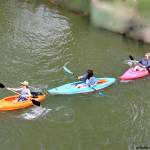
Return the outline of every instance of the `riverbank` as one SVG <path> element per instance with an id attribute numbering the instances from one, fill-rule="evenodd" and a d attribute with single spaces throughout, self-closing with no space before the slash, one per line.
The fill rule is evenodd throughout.
<path id="1" fill-rule="evenodd" d="M 61 6 L 63 8 L 73 12 L 82 16 L 88 16 L 91 24 L 95 27 L 98 28 L 102 28 L 109 31 L 121 34 L 124 36 L 122 37 L 128 37 L 133 39 L 141 43 L 146 43 L 150 44 L 150 26 L 148 21 L 148 15 L 143 15 L 148 13 L 144 11 L 142 6 L 146 7 L 145 6 L 146 1 L 116 1 L 110 1 L 90 0 L 85 0 L 81 1 L 77 0 L 72 1 L 68 0 L 50 0 L 51 3 Z M 144 16 L 146 16 L 147 17 L 145 20 Z"/>

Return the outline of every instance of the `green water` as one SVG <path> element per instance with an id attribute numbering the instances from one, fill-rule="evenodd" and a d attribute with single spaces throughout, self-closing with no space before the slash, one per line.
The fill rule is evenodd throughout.
<path id="1" fill-rule="evenodd" d="M 136 42 L 128 40 L 123 40 L 121 36 L 106 31 L 94 29 L 89 23 L 87 19 L 53 6 L 43 1 L 36 0 L 32 1 L 19 0 L 0 0 L 0 60 L 1 78 L 0 82 L 9 87 L 18 87 L 21 81 L 28 80 L 31 85 L 44 90 L 77 80 L 72 77 L 68 76 L 64 73 L 62 68 L 64 64 L 68 64 L 68 67 L 77 75 L 81 74 L 88 68 L 92 68 L 97 76 L 104 77 L 118 77 L 129 67 L 122 62 L 127 59 L 129 54 L 133 55 L 136 59 L 142 57 L 144 53 L 150 51 L 150 47 L 147 45 L 139 46 Z M 46 100 L 41 107 L 33 107 L 19 111 L 5 112 L 0 112 L 0 140 L 1 150 L 68 150 L 133 150 L 140 146 L 149 146 L 150 128 L 150 100 L 149 96 L 150 80 L 148 76 L 147 78 L 127 83 L 120 83 L 119 80 L 112 86 L 104 90 L 106 96 L 102 97 L 95 93 L 86 95 L 60 96 L 47 95 Z M 1 98 L 13 94 L 5 89 L 1 89 L 0 94 Z"/>

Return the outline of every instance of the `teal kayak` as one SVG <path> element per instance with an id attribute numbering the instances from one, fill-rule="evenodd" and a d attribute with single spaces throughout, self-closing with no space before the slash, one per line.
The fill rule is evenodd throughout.
<path id="1" fill-rule="evenodd" d="M 63 95 L 78 94 L 87 93 L 97 91 L 105 88 L 113 84 L 116 80 L 115 78 L 96 78 L 97 82 L 96 84 L 90 87 L 87 85 L 82 81 L 74 82 L 70 83 L 54 88 L 48 90 L 49 93 L 52 94 L 65 94 Z"/>

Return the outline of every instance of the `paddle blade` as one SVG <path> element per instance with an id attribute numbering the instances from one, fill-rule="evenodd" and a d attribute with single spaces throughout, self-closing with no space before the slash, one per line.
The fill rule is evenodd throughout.
<path id="1" fill-rule="evenodd" d="M 40 102 L 36 100 L 33 99 L 31 100 L 34 105 L 39 106 L 40 106 Z"/>
<path id="2" fill-rule="evenodd" d="M 0 88 L 5 88 L 5 87 L 1 82 L 0 84 Z"/>
<path id="3" fill-rule="evenodd" d="M 133 56 L 129 55 L 129 58 L 132 60 L 134 60 Z"/>
<path id="4" fill-rule="evenodd" d="M 72 75 L 74 75 L 74 73 L 69 70 L 66 66 L 63 66 L 64 71 Z"/>
<path id="5" fill-rule="evenodd" d="M 105 95 L 102 91 L 97 93 L 100 95 L 101 96 L 105 96 Z"/>

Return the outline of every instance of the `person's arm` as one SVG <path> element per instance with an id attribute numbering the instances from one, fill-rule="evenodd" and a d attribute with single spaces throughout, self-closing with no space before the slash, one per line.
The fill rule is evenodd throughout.
<path id="1" fill-rule="evenodd" d="M 78 77 L 78 79 L 84 81 L 85 82 L 87 78 L 88 74 L 87 73 L 83 74 L 83 75 Z"/>
<path id="2" fill-rule="evenodd" d="M 8 90 L 17 91 L 15 92 L 19 92 L 23 89 L 21 88 L 7 88 Z"/>
<path id="3" fill-rule="evenodd" d="M 138 65 L 141 67 L 145 68 L 145 65 L 143 64 L 145 60 L 144 59 L 140 59 L 142 60 L 139 60 Z"/>
<path id="4" fill-rule="evenodd" d="M 78 76 L 78 78 L 80 81 L 83 77 L 84 76 Z"/>
<path id="5" fill-rule="evenodd" d="M 30 89 L 28 89 L 28 96 L 31 97 L 32 95 Z"/>
<path id="6" fill-rule="evenodd" d="M 145 65 L 145 68 L 148 69 L 150 68 L 150 62 L 149 60 L 147 65 Z"/>

